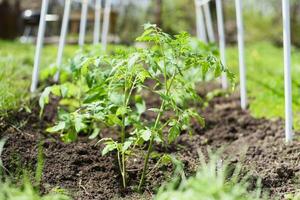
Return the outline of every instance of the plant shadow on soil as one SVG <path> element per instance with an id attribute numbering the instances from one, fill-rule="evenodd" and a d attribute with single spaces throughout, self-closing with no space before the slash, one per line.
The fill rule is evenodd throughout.
<path id="1" fill-rule="evenodd" d="M 195 133 L 191 136 L 184 132 L 175 143 L 179 145 L 172 145 L 166 150 L 174 155 L 184 163 L 186 175 L 193 175 L 199 163 L 198 151 L 206 152 L 208 148 L 215 150 L 223 147 L 222 159 L 226 159 L 231 163 L 241 162 L 245 171 L 250 172 L 252 177 L 261 179 L 263 188 L 270 192 L 270 196 L 282 198 L 286 194 L 295 192 L 300 189 L 299 183 L 300 171 L 300 142 L 296 141 L 288 146 L 284 142 L 284 125 L 282 120 L 254 119 L 248 111 L 241 111 L 237 94 L 227 97 L 215 97 L 201 112 L 206 120 L 206 125 L 203 129 L 197 125 L 193 126 Z M 144 194 L 134 193 L 132 188 L 123 192 L 116 159 L 113 153 L 105 156 L 101 156 L 102 145 L 95 145 L 97 141 L 90 141 L 84 136 L 79 137 L 77 143 L 65 144 L 59 141 L 56 136 L 47 134 L 45 130 L 47 123 L 53 119 L 54 107 L 46 109 L 46 115 L 43 120 L 38 119 L 38 114 L 28 114 L 24 112 L 15 113 L 9 118 L 0 120 L 0 138 L 8 137 L 2 157 L 5 166 L 12 174 L 21 166 L 16 166 L 15 155 L 19 155 L 18 163 L 22 163 L 22 167 L 28 166 L 33 168 L 36 162 L 39 141 L 43 140 L 45 163 L 41 186 L 42 192 L 47 192 L 56 187 L 68 190 L 74 199 L 86 200 L 93 199 L 117 199 L 121 198 L 128 199 L 151 199 L 155 191 L 166 179 L 172 175 L 172 165 L 163 167 L 158 170 L 153 170 L 146 180 L 145 190 Z M 128 162 L 129 185 L 137 185 L 143 164 L 141 156 L 137 156 Z M 155 160 L 150 160 L 150 171 L 155 165 Z M 155 151 L 162 152 L 162 147 L 157 147 Z M 101 133 L 104 137 L 112 131 Z M 21 127 L 14 124 L 24 122 Z M 203 94 L 211 89 L 203 90 Z"/>

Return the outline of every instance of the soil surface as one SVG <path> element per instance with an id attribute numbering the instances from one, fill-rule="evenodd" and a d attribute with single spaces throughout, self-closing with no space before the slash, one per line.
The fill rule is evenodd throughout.
<path id="1" fill-rule="evenodd" d="M 116 157 L 113 153 L 105 156 L 101 156 L 101 145 L 95 145 L 96 141 L 91 141 L 82 136 L 76 143 L 66 144 L 59 141 L 56 136 L 46 134 L 44 130 L 46 126 L 45 119 L 41 120 L 34 114 L 27 114 L 23 112 L 19 112 L 9 119 L 0 119 L 0 138 L 8 137 L 2 157 L 5 167 L 13 174 L 20 170 L 20 168 L 35 169 L 38 145 L 42 140 L 45 160 L 44 171 L 42 179 L 42 191 L 47 192 L 57 187 L 65 189 L 76 199 L 80 200 L 101 199 L 151 199 L 155 191 L 167 177 L 171 177 L 172 171 L 172 165 L 162 167 L 158 170 L 153 170 L 147 180 L 144 194 L 138 194 L 134 192 L 134 186 L 126 191 L 122 191 L 121 182 Z M 253 177 L 261 178 L 264 189 L 269 190 L 272 199 L 276 196 L 282 199 L 285 194 L 292 193 L 300 190 L 300 142 L 296 141 L 289 145 L 284 144 L 284 128 L 282 120 L 255 119 L 246 111 L 240 109 L 238 96 L 234 95 L 229 97 L 215 97 L 202 112 L 206 120 L 206 127 L 204 128 L 194 125 L 195 134 L 191 136 L 184 132 L 176 142 L 177 146 L 173 145 L 166 150 L 183 161 L 188 176 L 196 170 L 199 161 L 198 150 L 205 152 L 208 148 L 215 149 L 223 148 L 222 158 L 234 163 L 240 162 L 244 164 L 244 168 L 251 173 Z M 138 155 L 127 164 L 131 182 L 128 185 L 137 185 L 142 165 L 142 160 Z M 154 168 L 155 162 L 154 158 L 150 163 L 150 170 Z M 160 147 L 155 150 L 160 152 Z"/>

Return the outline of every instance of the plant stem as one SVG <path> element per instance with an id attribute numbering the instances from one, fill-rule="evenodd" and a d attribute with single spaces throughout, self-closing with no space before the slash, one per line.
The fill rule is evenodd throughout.
<path id="1" fill-rule="evenodd" d="M 142 187 L 145 181 L 146 172 L 148 168 L 149 158 L 152 151 L 153 144 L 154 140 L 154 134 L 151 134 L 150 142 L 148 148 L 146 156 L 144 161 L 144 165 L 141 178 L 139 183 L 138 190 L 139 191 L 141 191 L 141 187 Z M 156 130 L 161 117 L 165 102 L 163 99 L 160 109 L 160 110 L 155 121 L 154 127 L 153 130 Z"/>
<path id="2" fill-rule="evenodd" d="M 121 174 L 122 172 L 122 178 L 124 190 L 126 187 L 126 169 L 125 156 L 125 152 L 122 152 L 122 166 L 123 168 Z"/>
<path id="3" fill-rule="evenodd" d="M 138 190 L 139 191 L 141 191 L 141 187 L 142 187 L 145 181 L 146 172 L 148 167 L 149 158 L 152 151 L 152 148 L 154 140 L 154 136 L 152 135 L 150 140 L 150 144 L 149 144 L 146 156 L 144 161 L 144 165 L 142 175 L 139 183 Z"/>
<path id="4" fill-rule="evenodd" d="M 126 171 L 125 152 L 122 151 L 121 157 L 122 161 L 121 163 L 120 170 L 122 178 L 123 186 L 124 190 L 126 187 Z M 126 80 L 125 78 L 125 86 L 124 91 L 125 95 L 124 100 L 124 106 L 126 109 L 130 99 L 130 97 L 132 93 L 134 86 L 136 82 L 136 78 L 134 81 L 134 82 L 131 87 L 128 94 L 127 95 Z M 123 114 L 122 117 L 121 138 L 121 143 L 124 144 L 125 140 L 125 126 L 126 128 L 125 121 L 125 114 Z"/>
<path id="5" fill-rule="evenodd" d="M 122 163 L 120 169 L 122 177 L 123 184 L 124 190 L 126 187 L 126 169 L 125 156 L 125 152 L 122 151 L 121 158 L 122 156 Z M 123 116 L 122 118 L 123 124 L 121 132 L 121 139 L 122 141 L 120 142 L 124 143 L 125 141 L 125 117 Z"/>

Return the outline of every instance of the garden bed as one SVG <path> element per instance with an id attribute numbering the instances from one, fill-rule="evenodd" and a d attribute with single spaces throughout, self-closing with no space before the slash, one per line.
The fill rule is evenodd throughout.
<path id="1" fill-rule="evenodd" d="M 42 191 L 47 192 L 57 187 L 65 189 L 76 199 L 86 200 L 91 199 L 112 199 L 116 198 L 133 199 L 150 199 L 161 184 L 171 176 L 173 168 L 171 164 L 152 171 L 151 170 L 155 165 L 155 160 L 151 160 L 149 168 L 151 174 L 147 177 L 144 194 L 136 194 L 133 187 L 123 191 L 116 156 L 112 153 L 105 156 L 101 156 L 102 145 L 95 145 L 97 141 L 91 141 L 82 135 L 76 143 L 66 144 L 58 141 L 56 137 L 45 132 L 46 122 L 50 118 L 41 120 L 34 114 L 28 114 L 21 112 L 15 114 L 8 120 L 0 120 L 0 137 L 8 137 L 2 157 L 5 167 L 13 174 L 22 168 L 33 169 L 36 163 L 38 144 L 42 139 L 44 143 L 45 164 L 42 181 Z M 286 194 L 293 193 L 300 189 L 300 185 L 297 179 L 300 175 L 300 142 L 296 141 L 291 145 L 284 145 L 284 128 L 282 120 L 255 119 L 246 111 L 242 111 L 239 106 L 239 98 L 235 95 L 228 97 L 215 97 L 202 112 L 206 122 L 206 127 L 202 129 L 199 125 L 194 125 L 195 134 L 191 136 L 185 132 L 176 140 L 177 145 L 173 145 L 163 150 L 174 155 L 184 163 L 186 175 L 192 175 L 199 163 L 198 149 L 206 154 L 208 148 L 215 149 L 223 148 L 222 158 L 234 163 L 241 162 L 245 170 L 249 171 L 253 178 L 261 178 L 263 187 L 273 196 L 282 197 Z M 138 151 L 135 156 L 128 162 L 129 185 L 137 185 L 143 165 Z M 154 149 L 159 152 L 162 147 Z M 45 113 L 52 113 L 51 109 Z M 103 136 L 111 133 L 107 131 Z"/>

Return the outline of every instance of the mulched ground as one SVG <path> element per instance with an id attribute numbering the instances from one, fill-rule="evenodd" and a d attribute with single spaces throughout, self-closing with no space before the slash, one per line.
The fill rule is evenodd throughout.
<path id="1" fill-rule="evenodd" d="M 255 119 L 246 111 L 241 111 L 238 96 L 234 95 L 229 97 L 218 97 L 212 100 L 207 108 L 203 111 L 203 115 L 206 119 L 206 127 L 202 128 L 195 125 L 195 135 L 182 134 L 176 142 L 178 146 L 173 145 L 166 150 L 182 160 L 188 175 L 195 171 L 199 162 L 198 149 L 204 152 L 209 148 L 214 149 L 223 148 L 223 157 L 233 163 L 240 162 L 244 164 L 244 168 L 250 171 L 253 177 L 261 178 L 264 189 L 269 191 L 272 198 L 276 196 L 281 198 L 288 193 L 293 193 L 300 190 L 300 142 L 296 141 L 289 145 L 284 144 L 284 128 L 282 120 Z M 44 140 L 45 167 L 42 182 L 42 191 L 46 192 L 56 187 L 67 189 L 74 198 L 79 200 L 102 199 L 150 199 L 154 192 L 165 179 L 165 177 L 170 177 L 172 172 L 172 166 L 162 168 L 153 172 L 147 181 L 145 193 L 140 195 L 133 192 L 134 188 L 130 188 L 126 191 L 121 190 L 120 178 L 115 156 L 112 154 L 102 157 L 100 153 L 102 146 L 95 146 L 96 141 L 89 141 L 85 137 L 81 137 L 78 142 L 70 144 L 59 142 L 55 136 L 46 135 L 44 129 L 46 125 L 44 121 L 39 120 L 36 116 L 19 112 L 13 118 L 0 120 L 0 137 L 8 137 L 2 157 L 3 163 L 12 174 L 21 168 L 33 169 L 36 163 L 37 151 L 39 141 Z M 142 167 L 141 160 L 138 156 L 130 161 L 129 167 L 130 185 L 136 185 L 140 176 L 138 172 Z M 154 160 L 150 164 L 150 170 L 155 165 Z M 160 151 L 160 147 L 155 150 Z"/>

